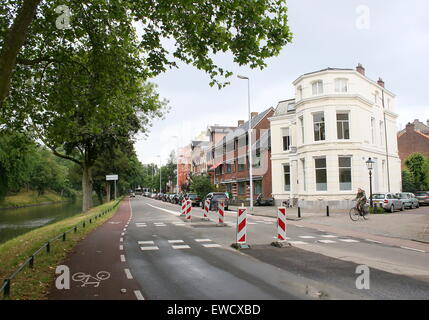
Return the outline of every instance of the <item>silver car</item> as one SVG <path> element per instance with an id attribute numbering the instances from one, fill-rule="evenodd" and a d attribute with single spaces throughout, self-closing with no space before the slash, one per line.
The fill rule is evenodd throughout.
<path id="1" fill-rule="evenodd" d="M 386 211 L 390 211 L 392 213 L 396 210 L 401 210 L 402 212 L 405 208 L 404 203 L 399 199 L 392 193 L 376 193 L 374 194 L 373 195 L 373 203 L 375 207 L 383 207 Z"/>
<path id="2" fill-rule="evenodd" d="M 396 196 L 399 199 L 403 202 L 405 208 L 413 209 L 415 208 L 419 208 L 419 202 L 418 200 L 413 193 L 405 192 L 401 192 L 403 193 L 397 193 Z"/>
<path id="3" fill-rule="evenodd" d="M 420 205 L 429 205 L 429 191 L 426 192 L 422 191 L 417 191 L 415 195 L 418 200 Z"/>

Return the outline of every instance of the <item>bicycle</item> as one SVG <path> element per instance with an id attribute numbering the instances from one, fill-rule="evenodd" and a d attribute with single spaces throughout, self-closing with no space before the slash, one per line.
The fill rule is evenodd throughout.
<path id="1" fill-rule="evenodd" d="M 363 210 L 363 212 L 356 207 L 358 206 L 354 206 L 354 207 L 350 209 L 349 215 L 352 221 L 358 221 L 359 217 L 361 217 L 365 220 L 368 220 L 369 218 L 370 211 L 369 210 L 369 206 L 366 204 L 365 203 Z"/>

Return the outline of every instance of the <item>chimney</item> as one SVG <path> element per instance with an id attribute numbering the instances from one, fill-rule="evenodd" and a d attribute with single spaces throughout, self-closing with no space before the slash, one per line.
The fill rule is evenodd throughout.
<path id="1" fill-rule="evenodd" d="M 238 120 L 238 125 L 237 126 L 239 127 L 243 125 L 244 125 L 245 121 L 243 120 Z"/>
<path id="2" fill-rule="evenodd" d="M 385 86 L 385 85 L 384 81 L 380 78 L 379 79 L 377 82 L 378 85 L 384 88 Z"/>
<path id="3" fill-rule="evenodd" d="M 251 112 L 251 118 L 253 118 L 257 116 L 258 114 L 258 112 Z"/>
<path id="4" fill-rule="evenodd" d="M 414 123 L 408 123 L 406 126 L 406 133 L 411 133 L 415 131 L 415 127 Z"/>
<path id="5" fill-rule="evenodd" d="M 360 62 L 356 68 L 356 71 L 363 75 L 364 77 L 365 75 L 365 69 Z"/>

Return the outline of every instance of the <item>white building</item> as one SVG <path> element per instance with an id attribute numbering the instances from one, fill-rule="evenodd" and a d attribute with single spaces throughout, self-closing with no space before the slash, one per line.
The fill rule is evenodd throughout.
<path id="1" fill-rule="evenodd" d="M 373 173 L 373 192 L 399 192 L 401 188 L 401 170 L 397 144 L 396 132 L 395 95 L 384 88 L 384 82 L 380 79 L 376 83 L 365 76 L 365 69 L 359 64 L 356 69 L 336 69 L 330 68 L 302 75 L 293 82 L 295 89 L 295 99 L 280 102 L 271 120 L 272 170 L 272 181 L 273 195 L 278 206 L 283 200 L 288 199 L 304 208 L 324 207 L 328 204 L 333 208 L 350 208 L 359 187 L 363 188 L 369 198 L 369 174 L 365 162 L 371 157 L 375 162 Z"/>

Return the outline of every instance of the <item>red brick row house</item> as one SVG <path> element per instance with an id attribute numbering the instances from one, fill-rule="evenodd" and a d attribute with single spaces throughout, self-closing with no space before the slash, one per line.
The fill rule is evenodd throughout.
<path id="1" fill-rule="evenodd" d="M 419 152 L 425 156 L 429 156 L 429 119 L 426 125 L 418 120 L 416 120 L 412 123 L 408 123 L 405 129 L 401 130 L 398 134 L 398 150 L 399 156 L 401 160 L 401 165 L 404 169 L 407 157 L 413 153 Z"/>

